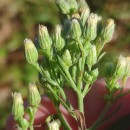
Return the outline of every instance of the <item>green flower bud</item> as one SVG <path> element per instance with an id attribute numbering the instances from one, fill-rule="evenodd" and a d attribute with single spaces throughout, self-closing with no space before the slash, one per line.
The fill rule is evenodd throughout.
<path id="1" fill-rule="evenodd" d="M 65 63 L 69 68 L 72 64 L 71 56 L 69 50 L 66 50 L 63 55 L 62 58 Z"/>
<path id="2" fill-rule="evenodd" d="M 62 50 L 65 44 L 65 41 L 64 40 L 61 36 L 61 27 L 62 26 L 58 25 L 55 27 L 55 31 L 53 39 L 54 39 L 54 46 L 58 52 L 59 50 L 60 52 L 61 48 Z"/>
<path id="3" fill-rule="evenodd" d="M 99 19 L 98 15 L 96 14 L 91 13 L 88 18 L 87 23 L 86 35 L 86 39 L 89 41 L 94 40 L 96 38 L 97 34 L 97 23 Z"/>
<path id="4" fill-rule="evenodd" d="M 52 53 L 51 55 L 51 48 L 52 42 L 47 29 L 45 26 L 41 25 L 39 25 L 39 30 L 38 34 L 39 40 L 39 44 L 43 52 L 49 57 L 51 57 Z"/>
<path id="5" fill-rule="evenodd" d="M 95 69 L 91 71 L 91 75 L 94 79 L 98 77 L 99 71 L 97 67 L 96 69 Z"/>
<path id="6" fill-rule="evenodd" d="M 48 129 L 46 130 L 60 130 L 61 122 L 59 120 L 55 120 L 49 123 L 48 124 Z"/>
<path id="7" fill-rule="evenodd" d="M 71 13 L 75 13 L 78 9 L 78 5 L 76 0 L 67 0 L 68 4 L 69 2 L 70 7 L 70 11 Z"/>
<path id="8" fill-rule="evenodd" d="M 119 90 L 120 86 L 118 82 L 116 81 L 118 80 L 113 79 L 115 80 L 111 79 L 113 80 L 108 80 L 107 83 L 107 87 L 110 92 L 117 92 L 115 91 Z"/>
<path id="9" fill-rule="evenodd" d="M 23 118 L 24 112 L 24 110 L 23 101 L 20 93 L 15 92 L 15 93 L 12 94 L 13 100 L 12 113 L 13 115 L 15 120 L 17 121 L 22 118 Z"/>
<path id="10" fill-rule="evenodd" d="M 25 57 L 27 61 L 29 64 L 33 64 L 37 62 L 38 58 L 38 52 L 32 41 L 30 39 L 26 39 L 24 40 L 25 52 Z"/>
<path id="11" fill-rule="evenodd" d="M 81 12 L 84 7 L 88 7 L 88 5 L 86 1 L 87 0 L 78 0 Z"/>
<path id="12" fill-rule="evenodd" d="M 71 32 L 71 37 L 75 39 L 79 39 L 81 37 L 81 33 L 82 34 L 80 25 L 77 19 L 72 19 L 71 23 L 71 27 L 70 34 Z"/>
<path id="13" fill-rule="evenodd" d="M 118 59 L 116 66 L 115 73 L 114 71 L 114 76 L 117 78 L 122 78 L 124 76 L 126 65 L 126 58 L 122 56 L 121 55 Z"/>
<path id="14" fill-rule="evenodd" d="M 114 32 L 115 26 L 114 20 L 112 19 L 108 19 L 106 25 L 103 30 L 102 33 L 102 37 L 105 42 L 109 42 L 112 38 Z"/>
<path id="15" fill-rule="evenodd" d="M 64 0 L 55 0 L 55 2 L 61 13 L 65 14 L 69 14 L 70 12 L 70 6 L 68 2 Z"/>
<path id="16" fill-rule="evenodd" d="M 33 106 L 38 107 L 38 105 L 39 105 L 41 101 L 41 97 L 39 92 L 35 83 L 29 83 L 29 103 Z"/>
<path id="17" fill-rule="evenodd" d="M 92 46 L 86 60 L 87 66 L 88 64 L 89 71 L 90 71 L 92 66 L 95 64 L 96 64 L 97 60 L 96 46 L 94 45 L 92 45 Z"/>
<path id="18" fill-rule="evenodd" d="M 90 9 L 88 7 L 84 7 L 82 10 L 81 17 L 81 21 L 83 25 L 84 27 L 85 25 L 85 24 L 90 12 Z"/>
<path id="19" fill-rule="evenodd" d="M 89 74 L 86 72 L 85 72 L 84 76 L 84 80 L 89 83 L 91 83 L 93 81 L 93 77 Z"/>

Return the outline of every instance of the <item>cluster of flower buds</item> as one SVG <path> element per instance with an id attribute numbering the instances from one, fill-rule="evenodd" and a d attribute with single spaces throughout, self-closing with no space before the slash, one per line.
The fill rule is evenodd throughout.
<path id="1" fill-rule="evenodd" d="M 46 27 L 42 25 L 39 25 L 38 32 L 38 39 L 41 53 L 42 51 L 44 61 L 42 63 L 38 62 L 38 52 L 31 40 L 25 39 L 25 56 L 27 61 L 35 67 L 37 63 L 37 67 L 42 77 L 40 81 L 42 85 L 43 82 L 47 91 L 53 91 L 56 95 L 53 97 L 58 97 L 60 94 L 65 95 L 61 86 L 65 86 L 66 84 L 71 87 L 72 87 L 74 91 L 80 95 L 83 94 L 78 92 L 80 87 L 80 92 L 84 88 L 83 84 L 91 84 L 97 79 L 98 75 L 98 69 L 95 69 L 95 66 L 97 63 L 101 54 L 101 51 L 106 42 L 108 42 L 112 39 L 113 31 L 114 33 L 115 24 L 112 19 L 108 19 L 106 25 L 103 27 L 100 26 L 99 23 L 102 19 L 97 14 L 91 13 L 88 7 L 83 1 L 69 0 L 55 0 L 57 6 L 62 14 L 66 16 L 63 25 L 56 25 L 55 28 L 54 33 L 51 38 Z M 57 87 L 57 89 L 53 89 L 46 87 L 49 85 L 53 87 Z M 36 100 L 32 99 L 32 105 L 35 106 Z M 97 45 L 97 39 L 100 39 L 100 43 Z M 32 84 L 29 90 L 33 90 Z M 57 91 L 59 92 L 54 92 Z"/>
<path id="2" fill-rule="evenodd" d="M 125 57 L 121 55 L 120 57 L 119 55 L 119 57 L 115 63 L 107 63 L 104 69 L 106 71 L 104 71 L 106 79 L 107 87 L 109 91 L 114 91 L 114 92 L 118 90 L 119 88 L 120 90 L 120 86 L 118 82 L 118 79 L 128 79 L 126 78 L 130 76 L 130 59 L 129 57 Z"/>
<path id="3" fill-rule="evenodd" d="M 60 102 L 66 107 L 67 102 L 63 87 L 67 85 L 66 84 L 70 87 L 76 92 L 78 99 L 78 103 L 79 111 L 83 113 L 83 99 L 88 91 L 87 89 L 90 88 L 91 84 L 97 79 L 99 73 L 98 68 L 95 67 L 100 58 L 105 54 L 101 52 L 105 44 L 111 40 L 112 38 L 115 27 L 114 19 L 108 19 L 105 26 L 100 26 L 101 17 L 96 14 L 90 12 L 90 11 L 86 3 L 85 5 L 85 0 L 78 0 L 80 1 L 72 0 L 55 0 L 57 6 L 62 14 L 66 16 L 64 22 L 63 20 L 63 25 L 56 25 L 55 28 L 54 33 L 51 38 L 51 36 L 48 32 L 47 27 L 43 26 L 44 25 L 39 25 L 38 32 L 38 40 L 40 48 L 40 51 L 43 55 L 43 59 L 42 63 L 38 61 L 38 52 L 31 40 L 27 39 L 25 41 L 25 55 L 27 62 L 35 66 L 38 70 L 41 76 L 40 82 L 46 91 L 44 91 L 50 94 L 53 100 L 56 105 Z M 29 84 L 29 101 L 31 105 L 37 107 L 40 102 L 40 96 L 37 89 L 36 90 L 35 84 Z M 121 75 L 123 70 L 124 63 L 119 62 L 117 64 L 114 74 L 115 77 Z M 125 61 L 125 70 L 123 76 L 128 74 L 129 66 L 126 62 L 128 62 L 130 58 L 126 58 Z M 111 81 L 108 86 L 112 86 L 113 89 L 116 83 L 116 88 L 118 88 L 117 81 Z M 68 106 L 69 109 L 73 109 L 69 105 Z M 62 98 L 65 100 L 61 102 Z M 65 125 L 66 130 L 67 129 Z"/>
<path id="4" fill-rule="evenodd" d="M 17 122 L 19 126 L 17 126 L 23 130 L 27 130 L 30 126 L 31 128 L 30 123 L 32 126 L 32 122 L 31 122 L 27 121 L 24 117 L 25 112 L 24 110 L 24 106 L 21 94 L 16 92 L 12 94 L 13 100 L 12 113 L 14 117 L 14 118 Z M 30 113 L 28 113 L 30 118 L 30 121 L 32 121 L 32 118 L 34 118 L 34 115 L 41 101 L 41 97 L 37 88 L 36 84 L 33 83 L 32 85 L 30 82 L 29 87 L 29 103 L 30 105 L 29 110 L 32 110 L 28 112 Z"/>
<path id="5" fill-rule="evenodd" d="M 123 57 L 122 55 L 118 58 L 115 68 L 114 76 L 118 78 L 128 77 L 130 74 L 130 70 L 129 72 L 130 68 L 130 58 L 128 57 Z"/>

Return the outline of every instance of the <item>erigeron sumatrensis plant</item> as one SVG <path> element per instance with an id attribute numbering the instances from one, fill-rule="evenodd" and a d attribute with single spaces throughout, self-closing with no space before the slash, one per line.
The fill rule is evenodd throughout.
<path id="1" fill-rule="evenodd" d="M 41 100 L 41 97 L 37 88 L 37 86 L 41 86 L 45 89 L 45 94 L 48 95 L 53 102 L 58 112 L 56 121 L 54 120 L 48 124 L 48 130 L 59 130 L 61 125 L 64 130 L 71 130 L 71 128 L 60 111 L 59 106 L 61 104 L 67 109 L 70 115 L 74 117 L 78 121 L 80 120 L 79 130 L 87 130 L 86 125 L 82 123 L 84 119 L 83 117 L 81 122 L 81 120 L 70 103 L 68 101 L 64 91 L 64 87 L 67 86 L 73 89 L 77 96 L 78 100 L 78 111 L 79 115 L 84 115 L 84 99 L 87 94 L 91 88 L 91 86 L 97 79 L 99 74 L 99 70 L 96 66 L 100 59 L 104 56 L 105 52 L 102 52 L 104 45 L 108 43 L 112 38 L 115 28 L 115 24 L 113 19 L 108 19 L 105 25 L 101 25 L 102 18 L 95 13 L 91 13 L 87 5 L 84 0 L 78 0 L 80 1 L 72 0 L 54 0 L 60 12 L 64 15 L 64 20 L 62 25 L 56 25 L 52 36 L 51 38 L 49 34 L 47 28 L 43 25 L 39 25 L 38 30 L 38 42 L 40 47 L 39 51 L 34 44 L 30 39 L 25 39 L 24 43 L 25 47 L 25 57 L 28 63 L 34 66 L 38 70 L 40 75 L 39 79 L 39 83 L 29 84 L 29 107 L 27 108 L 27 112 L 30 118 L 29 122 L 23 117 L 24 111 L 23 101 L 20 93 L 13 93 L 13 104 L 12 111 L 14 118 L 17 122 L 19 126 L 22 130 L 26 130 L 29 128 L 32 130 L 34 129 L 33 125 L 34 121 L 34 115 L 37 110 Z M 129 74 L 130 62 L 130 58 L 126 57 L 120 56 L 115 64 L 111 63 L 107 64 L 104 71 L 105 75 L 104 79 L 105 79 L 108 92 L 105 96 L 106 104 L 106 108 L 93 125 L 88 130 L 96 130 L 105 113 L 110 107 L 113 102 L 122 95 L 115 95 L 116 92 L 121 89 L 117 79 L 121 79 L 125 82 L 130 73 Z M 43 56 L 42 61 L 38 62 L 38 56 L 39 54 Z"/>

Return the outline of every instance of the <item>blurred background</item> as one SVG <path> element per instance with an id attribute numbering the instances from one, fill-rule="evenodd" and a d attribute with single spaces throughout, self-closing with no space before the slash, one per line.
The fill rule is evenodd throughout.
<path id="1" fill-rule="evenodd" d="M 26 37 L 35 40 L 37 33 L 37 28 L 38 24 L 43 24 L 47 26 L 50 32 L 53 30 L 54 25 L 60 22 L 58 16 L 58 12 L 53 0 L 0 0 L 0 130 L 5 130 L 5 123 L 8 115 L 11 111 L 11 93 L 15 91 L 20 91 L 24 97 L 27 93 L 27 88 L 29 81 L 33 82 L 38 80 L 37 72 L 31 65 L 27 64 L 24 58 L 24 54 L 23 41 Z M 110 17 L 115 19 L 116 23 L 116 30 L 112 41 L 104 48 L 109 52 L 108 59 L 116 56 L 120 54 L 126 55 L 130 55 L 130 0 L 86 0 L 92 12 L 95 12 L 103 16 L 103 19 L 106 19 Z"/>

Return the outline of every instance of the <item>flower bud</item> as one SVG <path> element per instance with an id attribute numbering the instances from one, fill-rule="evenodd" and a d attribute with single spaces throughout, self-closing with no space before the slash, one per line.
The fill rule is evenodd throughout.
<path id="1" fill-rule="evenodd" d="M 78 5 L 76 0 L 67 0 L 68 4 L 69 2 L 70 8 L 70 13 L 73 13 L 77 11 L 78 9 Z"/>
<path id="2" fill-rule="evenodd" d="M 107 87 L 110 92 L 116 92 L 120 87 L 119 82 L 118 84 L 117 80 L 111 79 L 113 80 L 108 80 L 107 83 Z"/>
<path id="3" fill-rule="evenodd" d="M 86 73 L 85 72 L 84 77 L 85 81 L 89 83 L 91 83 L 93 80 L 93 78 L 90 74 Z"/>
<path id="4" fill-rule="evenodd" d="M 20 93 L 15 92 L 15 93 L 12 94 L 13 100 L 12 113 L 14 117 L 14 118 L 16 121 L 22 118 L 23 118 L 24 112 L 24 110 L 23 101 Z"/>
<path id="5" fill-rule="evenodd" d="M 39 30 L 38 34 L 39 40 L 39 44 L 43 52 L 49 57 L 51 57 L 52 56 L 51 49 L 52 42 L 47 29 L 45 26 L 41 25 L 39 25 Z"/>
<path id="6" fill-rule="evenodd" d="M 102 33 L 102 37 L 105 42 L 109 42 L 112 38 L 114 32 L 115 26 L 114 20 L 112 19 L 108 19 L 106 25 L 103 30 Z"/>
<path id="7" fill-rule="evenodd" d="M 84 7 L 82 10 L 81 16 L 81 20 L 84 27 L 85 25 L 85 24 L 90 12 L 90 9 L 88 7 Z"/>
<path id="8" fill-rule="evenodd" d="M 99 73 L 98 68 L 95 69 L 91 71 L 91 75 L 94 79 L 97 78 Z"/>
<path id="9" fill-rule="evenodd" d="M 122 78 L 124 76 L 126 65 L 126 58 L 122 56 L 121 55 L 118 59 L 115 70 L 114 75 L 116 78 Z"/>
<path id="10" fill-rule="evenodd" d="M 97 15 L 98 14 L 95 14 L 91 13 L 88 18 L 87 23 L 86 37 L 87 40 L 90 41 L 95 39 L 97 35 L 97 23 L 99 19 Z"/>
<path id="11" fill-rule="evenodd" d="M 69 68 L 72 64 L 71 56 L 69 50 L 66 50 L 63 55 L 62 58 L 65 63 Z"/>
<path id="12" fill-rule="evenodd" d="M 70 6 L 68 2 L 64 0 L 55 0 L 55 2 L 57 6 L 61 12 L 61 13 L 65 14 L 69 14 L 70 12 Z"/>
<path id="13" fill-rule="evenodd" d="M 49 123 L 48 124 L 48 129 L 46 130 L 60 130 L 61 122 L 59 120 L 55 120 Z"/>
<path id="14" fill-rule="evenodd" d="M 39 33 L 38 31 L 39 41 L 40 47 L 44 50 L 45 50 L 51 47 L 52 43 L 47 29 L 45 26 L 41 25 L 39 25 Z"/>
<path id="15" fill-rule="evenodd" d="M 96 46 L 94 45 L 92 45 L 91 49 L 87 57 L 86 62 L 88 66 L 90 72 L 92 66 L 97 62 L 97 57 L 96 50 Z"/>
<path id="16" fill-rule="evenodd" d="M 39 92 L 35 83 L 29 83 L 29 102 L 32 106 L 37 107 L 39 106 L 37 105 L 39 105 L 41 101 L 41 97 Z"/>
<path id="17" fill-rule="evenodd" d="M 54 46 L 58 52 L 59 50 L 60 52 L 61 48 L 62 50 L 65 44 L 65 41 L 64 40 L 61 36 L 61 27 L 62 26 L 58 25 L 55 27 L 55 31 L 53 39 L 54 39 Z"/>
<path id="18" fill-rule="evenodd" d="M 32 41 L 30 39 L 26 39 L 24 40 L 25 52 L 25 57 L 27 61 L 29 64 L 33 64 L 37 62 L 38 58 L 38 52 Z"/>
<path id="19" fill-rule="evenodd" d="M 71 30 L 70 34 L 71 32 L 71 37 L 75 39 L 79 39 L 81 37 L 81 33 L 82 34 L 80 25 L 77 19 L 72 19 L 71 24 L 71 28 L 70 32 Z"/>

